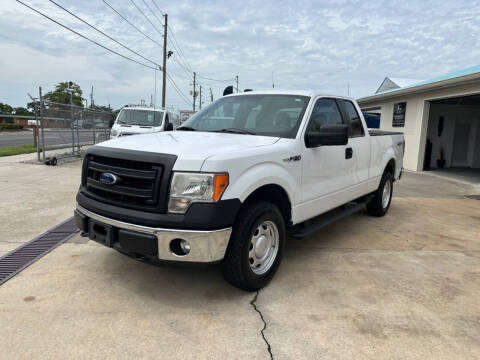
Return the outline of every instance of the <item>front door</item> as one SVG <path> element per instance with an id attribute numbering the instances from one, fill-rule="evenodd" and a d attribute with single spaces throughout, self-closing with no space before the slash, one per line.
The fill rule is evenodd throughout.
<path id="1" fill-rule="evenodd" d="M 302 204 L 299 210 L 299 221 L 307 220 L 312 214 L 318 214 L 341 205 L 339 198 L 333 194 L 339 192 L 347 186 L 347 171 L 345 152 L 348 145 L 341 145 L 339 146 L 321 146 L 313 148 L 305 148 L 302 157 Z M 319 98 L 315 103 L 307 127 L 305 131 L 318 131 L 322 125 L 332 125 L 344 123 L 338 103 L 335 99 L 327 98 Z"/>

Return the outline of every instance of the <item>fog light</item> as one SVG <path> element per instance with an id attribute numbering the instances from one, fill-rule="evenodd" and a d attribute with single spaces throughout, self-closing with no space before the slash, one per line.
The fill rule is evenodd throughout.
<path id="1" fill-rule="evenodd" d="M 190 251 L 190 245 L 186 240 L 177 238 L 178 239 L 173 239 L 170 243 L 170 251 L 175 255 L 179 256 L 183 256 L 187 255 Z"/>
<path id="2" fill-rule="evenodd" d="M 182 250 L 185 254 L 188 254 L 190 251 L 190 245 L 187 241 L 182 239 L 180 242 L 180 246 Z"/>

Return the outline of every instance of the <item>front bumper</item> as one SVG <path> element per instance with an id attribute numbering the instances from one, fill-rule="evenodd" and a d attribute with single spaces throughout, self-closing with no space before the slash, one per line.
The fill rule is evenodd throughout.
<path id="1" fill-rule="evenodd" d="M 119 249 L 120 251 L 153 258 L 164 261 L 205 263 L 216 262 L 223 259 L 228 245 L 232 229 L 231 227 L 218 230 L 191 230 L 156 228 L 128 223 L 108 218 L 92 212 L 77 204 L 75 219 L 79 228 L 92 239 L 102 243 L 107 246 Z M 177 239 L 186 240 L 190 245 L 190 253 L 181 256 L 174 254 L 171 250 L 171 242 Z M 92 224 L 99 224 L 102 229 L 98 235 Z"/>

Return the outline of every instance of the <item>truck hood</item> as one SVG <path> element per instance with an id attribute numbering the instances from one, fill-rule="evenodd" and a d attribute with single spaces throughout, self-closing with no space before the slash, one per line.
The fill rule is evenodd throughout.
<path id="1" fill-rule="evenodd" d="M 251 135 L 208 132 L 180 131 L 170 131 L 141 135 L 127 136 L 103 142 L 95 146 L 101 147 L 118 148 L 131 150 L 178 155 L 174 170 L 195 171 L 199 171 L 203 163 L 208 157 L 219 154 L 242 152 L 246 149 L 251 148 L 271 145 L 277 142 L 280 138 L 274 137 Z"/>
<path id="2" fill-rule="evenodd" d="M 154 132 L 154 128 L 152 127 L 145 126 L 131 125 L 121 125 L 115 124 L 112 129 L 118 131 L 119 134 L 145 134 Z"/>

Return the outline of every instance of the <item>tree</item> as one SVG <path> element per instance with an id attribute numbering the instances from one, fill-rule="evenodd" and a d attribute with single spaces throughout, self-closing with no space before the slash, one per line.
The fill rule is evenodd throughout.
<path id="1" fill-rule="evenodd" d="M 12 114 L 13 109 L 10 105 L 2 103 L 0 103 L 0 114 Z"/>
<path id="2" fill-rule="evenodd" d="M 27 103 L 27 108 L 29 112 L 34 113 L 35 111 L 35 101 L 32 101 Z"/>
<path id="3" fill-rule="evenodd" d="M 43 98 L 50 101 L 65 104 L 70 104 L 70 90 L 73 91 L 73 96 L 72 100 L 73 104 L 79 106 L 83 106 L 82 97 L 83 93 L 79 85 L 71 81 L 66 82 L 61 82 L 56 85 L 54 90 L 46 93 Z"/>
<path id="4" fill-rule="evenodd" d="M 28 116 L 34 114 L 25 108 L 21 107 L 16 107 L 14 110 L 15 115 L 22 116 Z"/>

